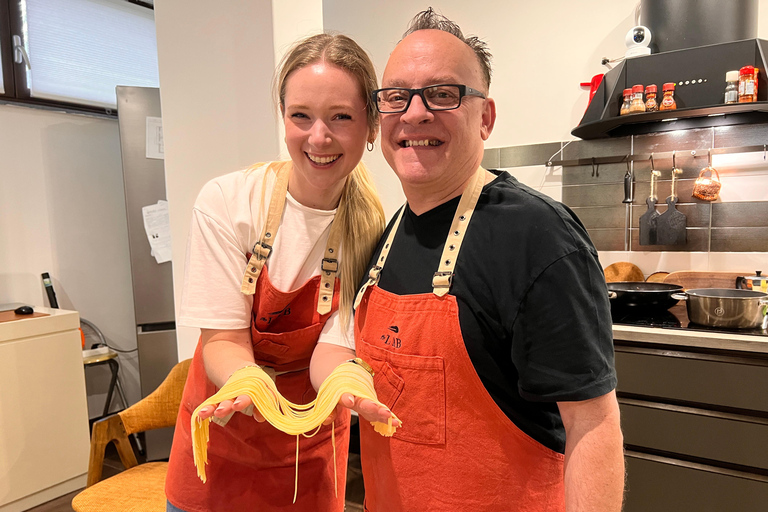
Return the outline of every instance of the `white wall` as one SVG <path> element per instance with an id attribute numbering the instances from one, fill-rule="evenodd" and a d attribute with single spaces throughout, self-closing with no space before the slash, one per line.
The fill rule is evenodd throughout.
<path id="1" fill-rule="evenodd" d="M 80 311 L 81 316 L 95 323 L 104 333 L 110 345 L 125 350 L 136 348 L 136 341 L 118 128 L 117 121 L 0 104 L 0 303 L 22 302 L 35 306 L 48 306 L 48 301 L 41 279 L 43 271 L 52 276 L 60 308 Z M 100 415 L 108 386 L 108 369 L 103 366 L 89 369 L 87 379 L 91 416 Z M 122 375 L 129 401 L 140 398 L 136 352 L 120 355 Z"/>

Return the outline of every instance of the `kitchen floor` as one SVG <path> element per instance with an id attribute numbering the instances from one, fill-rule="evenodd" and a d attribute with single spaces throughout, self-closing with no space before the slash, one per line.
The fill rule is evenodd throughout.
<path id="1" fill-rule="evenodd" d="M 353 428 L 349 458 L 347 479 L 345 512 L 363 512 L 363 503 L 364 491 L 359 452 L 359 447 L 356 443 L 356 424 Z M 28 510 L 25 512 L 72 512 L 71 501 L 81 490 L 78 490 Z M 123 468 L 113 444 L 110 444 L 105 455 L 103 477 L 106 478 L 121 472 Z M 139 463 L 143 462 L 142 457 L 138 455 Z"/>

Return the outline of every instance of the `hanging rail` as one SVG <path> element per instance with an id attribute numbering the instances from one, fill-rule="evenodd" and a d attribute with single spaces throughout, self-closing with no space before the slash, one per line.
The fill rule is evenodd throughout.
<path id="1" fill-rule="evenodd" d="M 764 145 L 736 146 L 730 147 L 714 148 L 703 150 L 679 150 L 664 152 L 653 152 L 654 159 L 672 158 L 674 153 L 676 158 L 685 157 L 688 153 L 693 157 L 723 154 L 727 154 L 757 152 L 763 152 L 764 160 L 768 154 L 768 144 Z M 608 164 L 643 161 L 648 161 L 652 153 L 644 154 L 602 157 L 587 157 L 578 159 L 566 160 L 550 160 L 544 165 L 551 166 L 559 166 L 566 167 L 584 165 L 590 165 L 594 166 L 604 164 Z M 557 155 L 561 151 L 558 151 L 553 157 Z"/>

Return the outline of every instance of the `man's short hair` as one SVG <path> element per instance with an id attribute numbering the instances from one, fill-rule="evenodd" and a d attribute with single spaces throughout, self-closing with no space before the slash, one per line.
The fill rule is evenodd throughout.
<path id="1" fill-rule="evenodd" d="M 458 24 L 457 24 L 441 14 L 436 12 L 431 7 L 426 10 L 420 12 L 410 21 L 407 31 L 403 34 L 403 38 L 414 32 L 421 30 L 430 29 L 445 31 L 453 35 L 472 49 L 476 56 L 480 64 L 484 79 L 484 85 L 488 88 L 490 84 L 492 71 L 491 64 L 492 57 L 487 44 L 476 36 L 467 37 L 465 38 Z"/>

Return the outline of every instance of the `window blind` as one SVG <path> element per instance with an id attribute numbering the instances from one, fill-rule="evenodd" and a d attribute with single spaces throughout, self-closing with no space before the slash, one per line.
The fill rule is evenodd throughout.
<path id="1" fill-rule="evenodd" d="M 84 104 L 109 108 L 116 108 L 115 86 L 120 85 L 159 87 L 154 17 L 152 10 L 120 0 L 23 0 L 24 40 L 32 67 L 26 71 L 31 97 Z"/>

